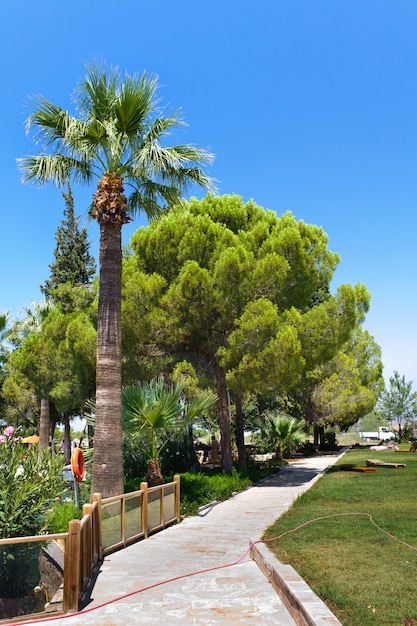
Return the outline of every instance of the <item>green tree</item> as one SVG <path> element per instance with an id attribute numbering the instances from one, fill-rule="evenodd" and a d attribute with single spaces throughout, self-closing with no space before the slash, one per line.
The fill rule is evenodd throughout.
<path id="1" fill-rule="evenodd" d="M 53 307 L 50 302 L 44 301 L 39 303 L 34 302 L 31 306 L 23 310 L 24 316 L 12 324 L 7 335 L 8 340 L 18 349 L 14 351 L 9 360 L 8 365 L 8 376 L 13 375 L 14 388 L 22 386 L 27 391 L 27 380 L 32 385 L 34 377 L 39 382 L 37 374 L 28 377 L 24 372 L 24 368 L 16 365 L 16 357 L 18 363 L 22 364 L 21 357 L 21 353 L 28 349 L 29 344 L 39 342 L 39 336 L 36 340 L 35 336 L 40 334 L 43 324 Z M 50 426 L 50 409 L 48 393 L 46 389 L 35 384 L 33 386 L 37 398 L 40 403 L 39 420 L 39 430 L 40 442 L 39 451 L 41 452 L 49 446 Z M 10 381 L 6 381 L 6 391 L 9 395 L 13 385 L 7 384 Z M 48 372 L 47 379 L 51 373 Z"/>
<path id="2" fill-rule="evenodd" d="M 374 406 L 380 391 L 382 368 L 380 349 L 369 334 L 360 329 L 369 306 L 369 295 L 365 287 L 360 283 L 354 287 L 345 284 L 339 287 L 335 297 L 325 296 L 323 301 L 311 307 L 299 319 L 298 327 L 305 364 L 304 370 L 296 389 L 291 394 L 295 413 L 306 419 L 307 423 L 314 428 L 314 445 L 323 444 L 325 427 L 337 424 L 343 429 L 354 423 Z"/>
<path id="3" fill-rule="evenodd" d="M 123 400 L 124 422 L 126 433 L 139 448 L 148 460 L 147 482 L 151 487 L 162 483 L 163 479 L 159 463 L 159 457 L 169 441 L 183 436 L 188 425 L 192 424 L 196 417 L 217 400 L 211 392 L 195 391 L 191 400 L 186 402 L 182 401 L 185 383 L 182 379 L 168 386 L 161 377 L 153 380 L 148 384 L 137 383 L 123 388 L 122 396 Z"/>
<path id="4" fill-rule="evenodd" d="M 121 270 L 122 266 L 121 229 L 137 211 L 144 211 L 150 219 L 160 214 L 163 208 L 177 203 L 191 184 L 210 189 L 211 181 L 199 166 L 211 161 L 211 155 L 206 151 L 187 145 L 164 147 L 163 140 L 183 123 L 177 113 L 167 117 L 158 109 L 157 80 L 146 75 L 123 76 L 113 67 L 108 73 L 104 67 L 89 66 L 85 77 L 76 90 L 75 99 L 80 117 L 73 117 L 69 112 L 41 97 L 37 97 L 27 123 L 28 129 L 34 129 L 47 150 L 44 154 L 18 159 L 25 181 L 34 181 L 40 184 L 53 183 L 62 186 L 72 178 L 77 182 L 89 182 L 98 178 L 97 188 L 90 213 L 100 226 L 100 274 L 97 337 L 96 419 L 92 490 L 101 492 L 106 497 L 123 491 L 121 404 Z M 124 193 L 124 183 L 132 189 L 128 200 Z"/>
<path id="5" fill-rule="evenodd" d="M 1 396 L 4 403 L 4 421 L 9 424 L 15 426 L 19 426 L 22 432 L 26 434 L 32 434 L 39 429 L 39 417 L 40 405 L 30 381 L 21 373 L 13 372 L 7 366 L 3 385 L 1 391 Z"/>
<path id="6" fill-rule="evenodd" d="M 181 204 L 159 220 L 136 232 L 131 241 L 133 254 L 125 259 L 124 310 L 130 312 L 123 319 L 131 342 L 130 352 L 132 368 L 138 367 L 139 356 L 143 354 L 147 364 L 155 355 L 158 359 L 168 355 L 174 360 L 186 357 L 199 371 L 214 377 L 218 398 L 223 470 L 232 472 L 232 458 L 228 387 L 238 394 L 250 388 L 253 393 L 271 392 L 282 393 L 296 384 L 303 370 L 305 360 L 300 339 L 299 319 L 321 291 L 327 288 L 340 257 L 327 249 L 327 236 L 321 228 L 298 221 L 288 212 L 279 218 L 271 211 L 266 211 L 251 201 L 245 204 L 238 195 L 215 197 L 209 195 L 202 200 L 192 199 Z M 145 301 L 143 315 L 134 312 Z"/>
<path id="7" fill-rule="evenodd" d="M 54 307 L 43 321 L 39 329 L 27 335 L 19 344 L 8 359 L 8 384 L 5 383 L 6 391 L 13 392 L 13 380 L 18 387 L 25 386 L 25 380 L 29 382 L 40 404 L 39 432 L 40 436 L 40 451 L 48 447 L 53 431 L 54 422 L 51 418 L 52 414 L 58 421 L 69 421 L 69 417 L 81 413 L 85 401 L 93 392 L 94 388 L 96 331 L 87 312 L 81 310 L 70 313 L 63 313 L 58 307 Z"/>
<path id="8" fill-rule="evenodd" d="M 395 370 L 393 375 L 389 379 L 389 389 L 382 392 L 380 399 L 378 403 L 378 408 L 383 417 L 391 422 L 396 422 L 398 431 L 399 440 L 401 441 L 403 437 L 403 433 L 407 430 L 417 411 L 417 393 L 412 391 L 413 381 L 406 381 L 404 375 L 400 376 L 399 372 Z"/>
<path id="9" fill-rule="evenodd" d="M 63 193 L 65 202 L 64 217 L 55 234 L 56 246 L 54 251 L 55 261 L 50 265 L 51 275 L 41 288 L 42 292 L 65 313 L 72 313 L 76 310 L 85 310 L 93 298 L 93 290 L 87 288 L 95 271 L 95 262 L 89 251 L 90 245 L 88 241 L 86 227 L 80 230 L 79 222 L 74 213 L 74 200 L 71 188 L 68 183 L 68 191 Z M 62 418 L 64 426 L 64 458 L 66 463 L 70 463 L 70 419 L 77 403 L 75 399 L 79 395 L 73 393 L 74 376 L 70 377 L 72 383 L 68 384 L 69 377 L 59 383 L 55 392 L 54 403 Z M 92 328 L 87 323 L 86 334 Z M 89 394 L 94 392 L 90 389 Z"/>
<path id="10" fill-rule="evenodd" d="M 29 335 L 35 332 L 40 332 L 43 321 L 45 320 L 53 306 L 51 303 L 45 300 L 40 302 L 33 302 L 30 307 L 27 307 L 22 310 L 22 317 L 14 322 L 9 329 L 6 336 L 8 341 L 16 347 L 20 345 Z"/>
<path id="11" fill-rule="evenodd" d="M 64 457 L 66 464 L 70 462 L 71 449 L 70 430 L 70 421 L 72 417 L 82 414 L 87 400 L 94 395 L 95 383 L 95 360 L 96 330 L 93 324 L 90 311 L 86 309 L 82 309 L 69 313 L 60 312 L 56 317 L 55 323 L 61 333 L 57 337 L 57 350 L 56 355 L 60 357 L 65 364 L 63 373 L 59 376 L 50 392 L 50 396 L 60 420 L 64 425 Z"/>
<path id="12" fill-rule="evenodd" d="M 73 193 L 68 184 L 68 192 L 63 194 L 65 202 L 64 218 L 57 229 L 55 237 L 56 245 L 54 252 L 55 261 L 50 266 L 51 273 L 49 278 L 40 289 L 48 298 L 57 286 L 67 283 L 74 286 L 88 285 L 95 272 L 95 262 L 89 251 L 90 246 L 87 236 L 86 228 L 79 229 L 79 220 L 75 217 Z"/>
<path id="13" fill-rule="evenodd" d="M 322 378 L 316 385 L 311 393 L 310 400 L 311 405 L 310 409 L 314 416 L 314 425 L 323 428 L 327 426 L 338 426 L 341 430 L 345 430 L 354 424 L 362 417 L 372 410 L 376 403 L 377 398 L 368 386 L 363 385 L 357 364 L 353 357 L 341 351 L 339 354 L 321 368 Z"/>

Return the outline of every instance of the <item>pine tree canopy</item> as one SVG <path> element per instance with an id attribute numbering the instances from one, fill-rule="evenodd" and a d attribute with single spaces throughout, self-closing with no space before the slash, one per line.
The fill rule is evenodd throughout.
<path id="1" fill-rule="evenodd" d="M 51 295 L 51 291 L 61 284 L 69 283 L 74 286 L 87 285 L 96 271 L 95 262 L 89 251 L 90 245 L 87 236 L 86 228 L 79 229 L 79 220 L 75 217 L 73 193 L 69 185 L 67 193 L 62 193 L 65 200 L 64 218 L 57 229 L 55 237 L 56 245 L 54 252 L 55 259 L 50 265 L 51 274 L 49 279 L 41 286 L 41 290 L 47 297 Z"/>

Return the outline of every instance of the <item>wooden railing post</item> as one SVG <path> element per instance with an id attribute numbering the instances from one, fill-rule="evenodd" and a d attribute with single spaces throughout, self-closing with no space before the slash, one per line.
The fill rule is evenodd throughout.
<path id="1" fill-rule="evenodd" d="M 92 524 L 93 526 L 92 509 L 92 505 L 88 503 L 83 505 L 83 516 L 88 516 L 88 527 L 84 531 L 86 534 L 83 544 L 83 553 L 82 557 L 83 561 L 83 586 L 88 583 L 88 581 L 91 577 L 93 569 L 94 563 L 93 533 Z"/>
<path id="2" fill-rule="evenodd" d="M 126 501 L 124 497 L 122 497 L 120 502 L 121 528 L 121 538 L 125 548 L 126 546 L 126 522 L 125 518 L 126 506 Z"/>
<path id="3" fill-rule="evenodd" d="M 72 520 L 69 525 L 69 530 L 65 550 L 64 573 L 64 583 L 63 606 L 64 612 L 74 612 L 78 611 L 79 596 L 80 590 L 80 552 L 81 548 L 80 541 L 80 520 Z"/>
<path id="4" fill-rule="evenodd" d="M 165 525 L 164 523 L 165 521 L 164 505 L 165 503 L 165 491 L 163 483 L 160 487 L 160 524 L 163 529 Z"/>
<path id="5" fill-rule="evenodd" d="M 142 529 L 144 533 L 144 537 L 147 538 L 148 536 L 148 486 L 147 482 L 142 482 L 140 485 L 140 489 L 142 492 Z"/>
<path id="6" fill-rule="evenodd" d="M 102 500 L 101 493 L 94 493 L 92 497 L 92 501 L 97 504 L 97 510 L 94 516 L 97 522 L 93 527 L 94 535 L 94 543 L 97 548 L 98 558 L 100 561 L 102 558 Z"/>
<path id="7" fill-rule="evenodd" d="M 177 520 L 177 522 L 180 522 L 181 518 L 180 511 L 180 475 L 176 474 L 178 475 L 174 475 L 175 491 L 175 516 Z"/>

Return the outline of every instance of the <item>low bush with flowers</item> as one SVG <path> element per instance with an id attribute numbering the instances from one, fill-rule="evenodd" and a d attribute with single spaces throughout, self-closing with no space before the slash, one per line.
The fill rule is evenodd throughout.
<path id="1" fill-rule="evenodd" d="M 64 487 L 62 478 L 63 460 L 61 455 L 52 457 L 49 448 L 39 454 L 39 446 L 35 444 L 30 445 L 19 443 L 19 438 L 14 436 L 15 432 L 13 427 L 7 427 L 0 437 L 0 538 L 8 538 L 36 534 L 41 531 L 46 511 L 53 501 L 63 493 Z"/>
<path id="2" fill-rule="evenodd" d="M 0 443 L 3 443 L 13 437 L 14 431 L 14 427 L 10 426 L 4 430 L 4 434 L 2 435 L 0 435 Z"/>
<path id="3" fill-rule="evenodd" d="M 41 534 L 47 513 L 53 503 L 64 492 L 64 483 L 62 479 L 63 461 L 61 454 L 52 458 L 49 448 L 39 454 L 39 446 L 20 443 L 13 427 L 7 427 L 0 437 L 0 539 Z M 33 558 L 37 559 L 36 544 L 0 545 L 0 597 L 5 598 L 17 598 L 25 596 L 28 588 L 33 588 L 33 582 L 39 574 L 33 567 Z"/>

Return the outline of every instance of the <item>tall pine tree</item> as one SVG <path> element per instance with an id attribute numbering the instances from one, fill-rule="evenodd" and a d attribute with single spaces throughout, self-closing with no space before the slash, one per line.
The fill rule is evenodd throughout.
<path id="1" fill-rule="evenodd" d="M 87 236 L 87 231 L 85 227 L 80 230 L 79 221 L 74 214 L 74 202 L 72 190 L 68 185 L 68 192 L 63 194 L 65 201 L 64 218 L 57 229 L 55 237 L 56 247 L 54 251 L 55 261 L 50 265 L 51 275 L 40 288 L 45 297 L 50 297 L 53 290 L 60 285 L 67 283 L 73 286 L 88 285 L 96 270 L 95 261 L 89 251 L 90 245 Z"/>

